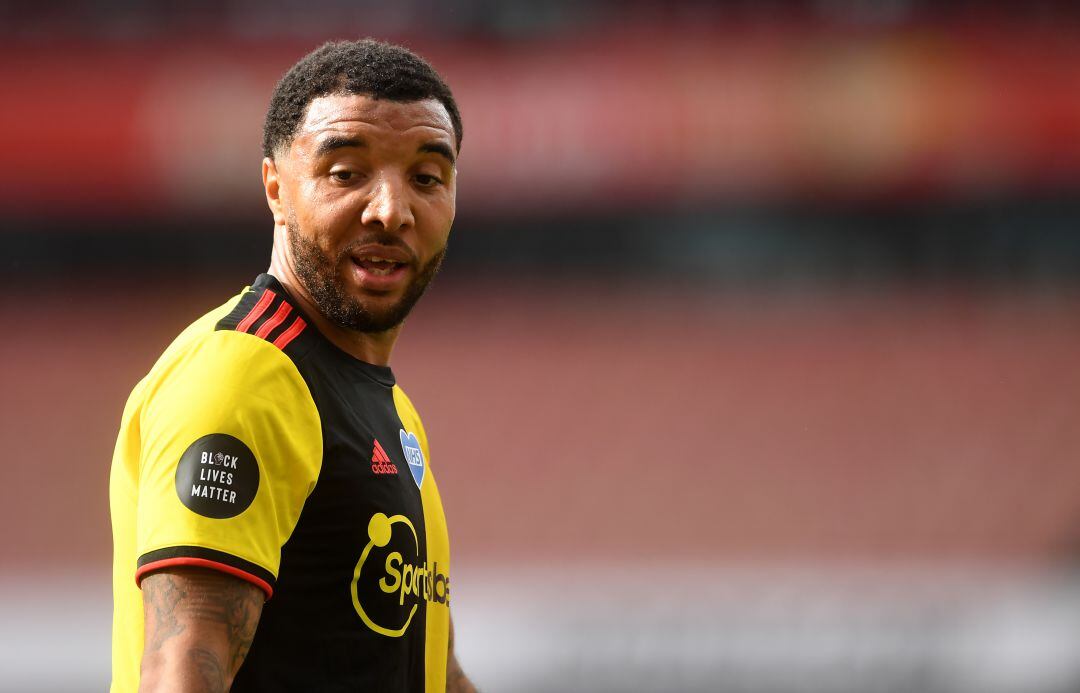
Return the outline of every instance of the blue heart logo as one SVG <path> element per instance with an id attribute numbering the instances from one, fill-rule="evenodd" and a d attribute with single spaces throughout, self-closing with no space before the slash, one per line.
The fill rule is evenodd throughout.
<path id="1" fill-rule="evenodd" d="M 425 463 L 423 453 L 418 439 L 415 434 L 401 429 L 399 435 L 402 449 L 410 470 L 418 488 L 421 486 L 425 473 Z"/>

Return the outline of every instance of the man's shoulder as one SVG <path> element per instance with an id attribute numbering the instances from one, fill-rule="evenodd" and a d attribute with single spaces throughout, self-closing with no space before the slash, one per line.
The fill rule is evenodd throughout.
<path id="1" fill-rule="evenodd" d="M 426 434 L 420 415 L 410 399 L 399 385 L 395 385 L 393 389 L 393 396 L 395 407 L 403 425 L 410 431 L 418 436 L 425 451 L 428 446 Z"/>
<path id="2" fill-rule="evenodd" d="M 219 395 L 223 392 L 244 393 L 250 397 L 270 396 L 282 390 L 307 389 L 295 363 L 310 345 L 305 333 L 311 331 L 302 317 L 294 313 L 282 294 L 260 286 L 256 283 L 194 321 L 176 337 L 160 356 L 138 388 L 144 397 L 162 397 L 167 390 L 189 393 L 195 388 Z"/>
<path id="3" fill-rule="evenodd" d="M 165 349 L 151 371 L 159 369 L 165 364 L 181 355 L 186 351 L 192 349 L 215 333 L 217 324 L 224 318 L 234 311 L 248 289 L 245 287 L 244 291 L 232 297 L 227 301 L 206 313 L 187 326 Z"/>
<path id="4" fill-rule="evenodd" d="M 235 352 L 243 345 L 225 331 L 218 328 L 219 323 L 235 311 L 250 289 L 246 287 L 242 292 L 198 318 L 181 331 L 165 349 L 152 367 L 147 376 L 148 380 L 158 379 L 176 370 L 177 366 L 195 359 L 201 362 L 233 360 L 240 355 Z"/>
<path id="5" fill-rule="evenodd" d="M 189 358 L 196 354 L 205 359 L 219 358 L 227 361 L 239 358 L 263 358 L 282 363 L 281 353 L 296 361 L 310 348 L 314 331 L 289 301 L 283 290 L 266 275 L 261 275 L 255 282 L 224 303 L 200 317 L 183 330 L 164 351 L 151 371 L 166 369 L 177 361 Z"/>
<path id="6" fill-rule="evenodd" d="M 393 395 L 395 404 L 399 411 L 406 414 L 411 418 L 419 419 L 418 413 L 411 400 L 399 384 L 393 385 Z"/>

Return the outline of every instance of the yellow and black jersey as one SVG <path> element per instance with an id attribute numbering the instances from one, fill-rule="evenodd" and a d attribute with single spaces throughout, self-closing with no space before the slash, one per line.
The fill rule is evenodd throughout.
<path id="1" fill-rule="evenodd" d="M 389 369 L 361 362 L 334 347 L 299 310 L 276 279 L 264 274 L 241 294 L 193 324 L 174 341 L 132 393 L 126 406 L 112 464 L 110 491 L 114 541 L 113 692 L 137 691 L 143 644 L 143 614 L 139 582 L 148 573 L 171 566 L 200 566 L 228 573 L 260 587 L 267 598 L 252 647 L 235 680 L 232 691 L 442 691 L 445 686 L 450 591 L 448 535 L 422 423 Z"/>

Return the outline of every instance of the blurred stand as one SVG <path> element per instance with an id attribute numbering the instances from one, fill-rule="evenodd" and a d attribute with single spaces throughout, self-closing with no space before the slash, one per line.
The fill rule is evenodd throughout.
<path id="1" fill-rule="evenodd" d="M 108 460 L 125 395 L 178 330 L 268 266 L 270 223 L 259 182 L 260 126 L 274 80 L 319 41 L 370 35 L 404 42 L 429 57 L 454 88 L 465 118 L 458 215 L 446 270 L 412 318 L 395 357 L 395 372 L 423 413 L 454 539 L 454 607 L 463 662 L 484 690 L 980 693 L 1063 693 L 1080 689 L 1080 577 L 1074 554 L 1080 508 L 1080 367 L 1080 17 L 1070 2 L 766 2 L 279 2 L 228 1 L 175 5 L 128 2 L 0 3 L 0 235 L 2 404 L 0 430 L 7 454 L 0 579 L 0 670 L 14 691 L 99 691 L 108 674 Z"/>

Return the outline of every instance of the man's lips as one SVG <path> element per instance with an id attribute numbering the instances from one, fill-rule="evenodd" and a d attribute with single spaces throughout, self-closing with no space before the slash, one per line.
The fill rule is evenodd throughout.
<path id="1" fill-rule="evenodd" d="M 391 290 L 406 276 L 408 268 L 412 266 L 412 257 L 406 249 L 391 246 L 379 245 L 377 246 L 365 246 L 350 252 L 349 256 L 355 269 L 355 274 L 362 287 L 378 290 Z"/>
<path id="2" fill-rule="evenodd" d="M 349 251 L 350 256 L 356 263 L 369 262 L 375 262 L 405 264 L 413 264 L 413 255 L 407 248 L 396 246 L 369 244 Z"/>
<path id="3" fill-rule="evenodd" d="M 377 276 L 387 276 L 397 269 L 404 266 L 404 264 L 376 256 L 370 258 L 354 259 L 353 262 L 367 272 Z"/>

